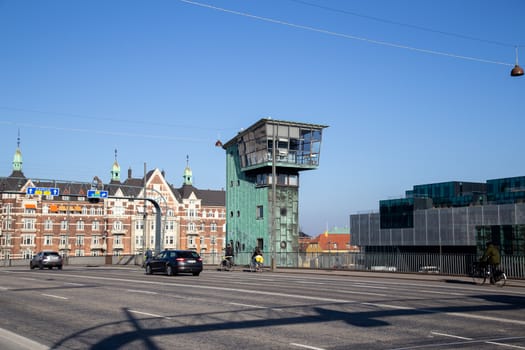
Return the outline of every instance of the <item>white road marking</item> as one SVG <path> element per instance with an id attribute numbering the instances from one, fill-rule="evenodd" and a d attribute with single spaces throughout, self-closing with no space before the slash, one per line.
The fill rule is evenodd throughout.
<path id="1" fill-rule="evenodd" d="M 334 292 L 346 294 L 352 294 L 365 295 L 378 296 L 385 297 L 388 295 L 384 294 L 375 293 L 365 292 L 361 292 L 342 290 L 338 290 L 334 291 Z"/>
<path id="2" fill-rule="evenodd" d="M 138 314 L 150 317 L 159 318 L 168 319 L 166 320 L 171 320 L 171 318 L 169 317 L 163 316 L 161 315 L 144 312 L 139 311 L 135 310 L 127 310 L 131 313 Z"/>
<path id="3" fill-rule="evenodd" d="M 245 304 L 239 303 L 230 302 L 229 304 L 231 305 L 242 306 L 246 307 L 255 308 L 266 309 L 267 307 L 260 306 L 256 305 Z"/>
<path id="4" fill-rule="evenodd" d="M 0 291 L 1 290 L 5 291 L 9 289 L 5 287 L 0 287 Z"/>
<path id="5" fill-rule="evenodd" d="M 503 338 L 491 340 L 484 340 L 476 341 L 472 338 L 458 336 L 444 333 L 435 332 L 431 332 L 431 334 L 458 339 L 469 341 L 472 341 L 494 345 L 519 349 L 525 349 L 525 347 L 509 344 L 501 343 L 501 341 L 508 340 L 522 339 L 525 337 L 513 337 Z"/>
<path id="6" fill-rule="evenodd" d="M 28 280 L 32 281 L 37 280 L 36 278 L 24 277 L 20 277 L 21 280 Z"/>
<path id="7" fill-rule="evenodd" d="M 324 350 L 323 348 L 315 347 L 302 344 L 294 343 L 290 343 L 291 346 L 299 347 L 307 349 L 316 350 Z"/>
<path id="8" fill-rule="evenodd" d="M 352 284 L 352 286 L 368 288 L 375 289 L 390 289 L 387 287 L 373 286 L 368 284 L 358 283 L 354 283 L 356 284 Z"/>
<path id="9" fill-rule="evenodd" d="M 211 286 L 203 286 L 173 282 L 169 283 L 156 281 L 139 281 L 131 279 L 96 276 L 88 276 L 69 274 L 60 274 L 61 277 L 71 277 L 96 280 L 105 280 L 132 283 L 137 283 L 139 282 L 144 285 L 171 285 L 183 288 L 187 288 L 213 290 L 224 292 L 238 292 L 247 294 L 262 295 L 278 297 L 283 297 L 296 299 L 320 301 L 334 303 L 348 304 L 357 302 L 346 299 L 340 299 L 321 297 L 317 297 L 301 295 L 273 292 L 268 292 L 256 290 L 250 290 L 234 288 Z M 445 314 L 460 317 L 494 321 L 498 322 L 525 325 L 525 321 L 476 315 L 465 313 L 443 313 Z M 430 314 L 442 312 L 437 311 L 392 305 L 376 303 L 360 303 L 363 305 L 367 305 L 392 309 L 409 310 L 417 310 L 421 312 Z"/>
<path id="10" fill-rule="evenodd" d="M 84 284 L 69 282 L 64 282 L 64 285 L 77 286 L 84 286 Z"/>
<path id="11" fill-rule="evenodd" d="M 67 300 L 69 300 L 67 299 L 69 298 L 60 296 L 49 294 L 42 294 L 40 295 L 45 296 L 58 299 Z"/>
<path id="12" fill-rule="evenodd" d="M 141 290 L 137 290 L 129 289 L 125 291 L 127 291 L 128 292 L 133 293 L 137 293 L 153 295 L 159 294 L 156 292 Z"/>
<path id="13" fill-rule="evenodd" d="M 449 337 L 464 340 L 472 340 L 472 338 L 468 338 L 454 335 L 442 333 L 432 331 L 431 334 L 436 335 L 447 337 Z"/>

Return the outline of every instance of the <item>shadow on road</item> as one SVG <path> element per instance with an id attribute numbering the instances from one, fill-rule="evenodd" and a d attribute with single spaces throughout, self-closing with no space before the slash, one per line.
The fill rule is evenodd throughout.
<path id="1" fill-rule="evenodd" d="M 133 347 L 152 349 L 160 349 L 154 339 L 162 336 L 182 334 L 237 330 L 249 330 L 253 328 L 333 322 L 343 322 L 356 327 L 383 327 L 391 324 L 386 320 L 392 317 L 447 313 L 468 313 L 525 309 L 525 297 L 494 295 L 478 295 L 472 297 L 486 300 L 487 305 L 423 308 L 398 307 L 390 309 L 371 303 L 358 305 L 371 308 L 365 311 L 344 311 L 344 307 L 354 307 L 356 303 L 336 303 L 294 306 L 289 306 L 290 311 L 301 307 L 302 315 L 298 316 L 295 312 L 290 313 L 288 317 L 284 317 L 287 307 L 279 307 L 280 312 L 276 312 L 269 308 L 264 310 L 264 315 L 254 316 L 256 312 L 260 312 L 261 308 L 244 308 L 240 310 L 166 316 L 166 317 L 177 321 L 177 325 L 166 327 L 158 327 L 162 318 L 156 317 L 137 318 L 129 309 L 122 309 L 126 320 L 102 324 L 85 329 L 59 341 L 50 348 L 55 349 L 67 347 L 68 342 L 78 337 L 91 338 L 97 334 L 97 330 L 107 327 L 131 327 L 131 330 L 113 334 L 99 340 L 89 348 L 93 350 L 114 349 Z M 258 319 L 249 319 L 254 317 L 261 317 Z M 244 312 L 247 317 L 242 317 Z"/>

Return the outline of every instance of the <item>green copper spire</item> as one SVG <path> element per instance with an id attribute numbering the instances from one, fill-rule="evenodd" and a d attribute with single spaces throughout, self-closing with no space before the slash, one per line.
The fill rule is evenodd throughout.
<path id="1" fill-rule="evenodd" d="M 111 181 L 115 181 L 120 182 L 120 170 L 121 172 L 120 166 L 117 161 L 117 149 L 115 149 L 115 160 L 112 167 L 111 174 Z"/>
<path id="2" fill-rule="evenodd" d="M 189 166 L 189 157 L 187 154 L 187 163 L 186 168 L 185 168 L 183 177 L 184 181 L 184 185 L 192 185 L 192 172 Z"/>
<path id="3" fill-rule="evenodd" d="M 17 147 L 17 148 L 14 155 L 13 162 L 13 171 L 22 171 L 22 162 L 23 164 L 22 158 L 22 154 L 20 148 L 20 130 L 18 130 Z"/>

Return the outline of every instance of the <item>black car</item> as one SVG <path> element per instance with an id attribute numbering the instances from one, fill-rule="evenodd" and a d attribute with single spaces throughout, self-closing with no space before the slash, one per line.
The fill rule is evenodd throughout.
<path id="1" fill-rule="evenodd" d="M 151 274 L 157 272 L 161 272 L 166 273 L 171 276 L 180 273 L 190 273 L 197 277 L 203 269 L 203 260 L 197 252 L 189 250 L 164 250 L 159 253 L 145 262 L 146 274 Z"/>
<path id="2" fill-rule="evenodd" d="M 63 263 L 63 259 L 58 252 L 54 251 L 42 251 L 33 256 L 30 262 L 30 268 L 33 269 L 37 267 L 42 270 L 45 267 L 51 269 L 55 267 L 58 269 L 62 269 Z"/>

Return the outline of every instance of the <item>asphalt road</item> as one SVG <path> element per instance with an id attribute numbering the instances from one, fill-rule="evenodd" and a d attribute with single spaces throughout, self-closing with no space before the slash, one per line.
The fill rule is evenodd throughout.
<path id="1" fill-rule="evenodd" d="M 451 279 L 429 276 L 426 280 L 362 274 L 309 274 L 289 272 L 264 273 L 204 271 L 199 277 L 190 276 L 145 275 L 141 269 L 133 267 L 68 267 L 63 270 L 31 270 L 21 267 L 0 269 L 0 349 L 164 349 L 180 348 L 187 349 L 391 349 L 525 349 L 525 287 L 510 283 L 503 288 L 488 285 L 478 286 L 465 279 Z"/>

